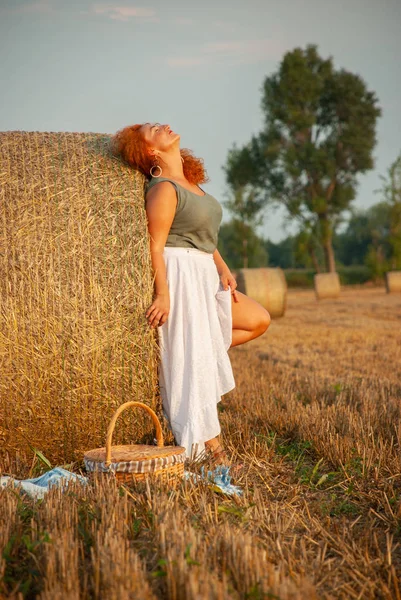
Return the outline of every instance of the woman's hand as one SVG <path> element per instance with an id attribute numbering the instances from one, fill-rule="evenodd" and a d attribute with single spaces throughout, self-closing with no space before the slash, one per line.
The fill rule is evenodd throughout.
<path id="1" fill-rule="evenodd" d="M 220 280 L 223 286 L 224 290 L 228 290 L 228 287 L 230 287 L 232 296 L 234 302 L 239 303 L 239 298 L 236 292 L 237 284 L 235 279 L 227 265 L 222 258 L 218 250 L 216 249 L 213 254 L 213 258 L 216 265 L 217 270 L 220 277 Z"/>
<path id="2" fill-rule="evenodd" d="M 170 309 L 170 299 L 169 294 L 156 294 L 156 295 L 151 305 L 148 309 L 145 315 L 151 328 L 155 328 L 164 324 L 167 320 Z"/>
<path id="3" fill-rule="evenodd" d="M 226 266 L 219 271 L 220 280 L 223 286 L 224 290 L 228 290 L 228 287 L 230 287 L 232 295 L 234 302 L 238 303 L 239 299 L 236 292 L 237 283 L 229 268 Z"/>

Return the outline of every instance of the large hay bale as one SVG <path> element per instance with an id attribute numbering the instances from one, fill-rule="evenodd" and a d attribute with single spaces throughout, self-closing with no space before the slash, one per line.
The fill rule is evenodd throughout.
<path id="1" fill-rule="evenodd" d="M 281 268 L 245 268 L 238 271 L 236 279 L 238 288 L 237 289 L 241 292 L 260 303 L 270 314 L 271 318 L 277 318 L 283 316 L 286 310 L 287 286 L 285 276 Z"/>
<path id="2" fill-rule="evenodd" d="M 315 293 L 318 300 L 323 299 L 338 298 L 340 294 L 340 281 L 338 273 L 334 272 L 332 273 L 323 273 L 314 275 L 314 281 Z"/>
<path id="3" fill-rule="evenodd" d="M 152 299 L 152 280 L 144 198 L 144 177 L 109 153 L 109 135 L 89 133 L 48 133 L 15 131 L 0 133 L 0 371 L 0 438 L 3 448 L 14 454 L 28 449 L 28 444 L 43 451 L 54 464 L 81 458 L 84 450 L 103 445 L 109 420 L 116 407 L 127 400 L 140 400 L 154 407 L 157 387 L 157 346 L 154 333 L 147 324 L 144 314 Z M 137 415 L 126 418 L 122 438 L 138 439 Z"/>
<path id="4" fill-rule="evenodd" d="M 401 271 L 390 271 L 386 273 L 385 279 L 386 285 L 386 289 L 387 293 L 401 293 Z"/>

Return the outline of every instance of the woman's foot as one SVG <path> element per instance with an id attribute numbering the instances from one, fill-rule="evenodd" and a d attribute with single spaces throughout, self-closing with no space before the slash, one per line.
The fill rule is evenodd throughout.
<path id="1" fill-rule="evenodd" d="M 244 463 L 231 463 L 225 450 L 218 441 L 212 445 L 206 445 L 207 451 L 210 457 L 211 464 L 214 467 L 219 465 L 229 467 L 231 475 L 238 475 L 244 467 Z"/>

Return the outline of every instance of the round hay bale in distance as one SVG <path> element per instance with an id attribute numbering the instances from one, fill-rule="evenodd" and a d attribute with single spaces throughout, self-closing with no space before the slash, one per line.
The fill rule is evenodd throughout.
<path id="1" fill-rule="evenodd" d="M 401 271 L 387 271 L 385 277 L 386 289 L 387 293 L 401 293 Z"/>
<path id="2" fill-rule="evenodd" d="M 318 300 L 323 299 L 334 299 L 339 297 L 340 293 L 340 281 L 338 273 L 334 272 L 335 273 L 322 273 L 314 275 L 314 281 L 315 293 Z"/>
<path id="3" fill-rule="evenodd" d="M 238 270 L 236 279 L 237 283 L 237 289 L 241 292 L 260 303 L 269 313 L 272 318 L 276 318 L 281 317 L 285 314 L 287 297 L 287 285 L 284 273 L 281 268 L 246 268 Z"/>

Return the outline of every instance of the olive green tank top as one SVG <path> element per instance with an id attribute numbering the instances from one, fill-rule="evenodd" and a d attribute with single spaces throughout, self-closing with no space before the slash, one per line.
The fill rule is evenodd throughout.
<path id="1" fill-rule="evenodd" d="M 209 253 L 213 253 L 216 249 L 219 229 L 222 218 L 222 208 L 218 201 L 211 195 L 207 193 L 203 196 L 194 193 L 181 186 L 181 185 L 170 179 L 162 177 L 157 177 L 150 180 L 147 187 L 146 192 L 150 190 L 156 184 L 163 181 L 169 181 L 174 185 L 177 195 L 177 203 L 175 216 L 166 242 L 166 246 L 171 247 L 179 247 L 194 248 Z"/>

